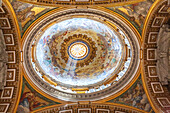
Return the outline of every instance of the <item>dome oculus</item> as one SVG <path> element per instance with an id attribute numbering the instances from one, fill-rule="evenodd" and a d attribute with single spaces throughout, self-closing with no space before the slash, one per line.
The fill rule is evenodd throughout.
<path id="1" fill-rule="evenodd" d="M 68 48 L 68 53 L 70 57 L 76 60 L 80 60 L 86 58 L 87 57 L 89 52 L 89 48 L 87 44 L 85 42 L 77 41 L 75 42 L 73 42 Z"/>

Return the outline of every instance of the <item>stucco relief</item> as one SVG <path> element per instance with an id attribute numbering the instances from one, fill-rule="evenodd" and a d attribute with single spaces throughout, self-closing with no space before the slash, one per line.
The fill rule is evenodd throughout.
<path id="1" fill-rule="evenodd" d="M 6 47 L 3 34 L 0 26 L 0 76 L 1 74 L 0 79 L 0 90 L 4 89 L 4 87 L 6 84 L 7 69 L 7 65 L 6 64 L 8 60 L 8 57 L 5 56 L 8 56 L 6 51 Z"/>
<path id="2" fill-rule="evenodd" d="M 169 46 L 170 37 L 169 39 L 170 33 L 169 25 L 163 25 L 160 29 L 158 36 L 157 45 L 157 54 L 156 52 L 157 56 L 156 54 L 157 62 L 157 71 L 159 79 L 163 86 L 164 85 L 168 85 L 168 81 L 170 81 L 169 67 L 170 67 L 168 62 L 169 58 L 168 59 L 169 55 L 168 55 L 170 44 Z"/>

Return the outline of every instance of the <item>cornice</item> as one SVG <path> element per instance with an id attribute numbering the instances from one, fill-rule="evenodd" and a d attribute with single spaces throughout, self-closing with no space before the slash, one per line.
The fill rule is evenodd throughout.
<path id="1" fill-rule="evenodd" d="M 126 5 L 133 4 L 145 1 L 147 0 L 125 0 L 127 1 L 121 0 L 108 0 L 102 1 L 104 0 L 99 0 L 95 2 L 95 0 L 83 1 L 78 2 L 78 0 L 76 3 L 76 0 L 64 1 L 59 1 L 49 2 L 49 0 L 45 0 L 45 2 L 40 2 L 41 0 L 40 1 L 36 0 L 32 1 L 33 0 L 19 0 L 19 1 L 32 4 L 45 6 L 52 7 L 84 7 L 95 6 L 99 6 L 110 7 L 121 6 Z"/>

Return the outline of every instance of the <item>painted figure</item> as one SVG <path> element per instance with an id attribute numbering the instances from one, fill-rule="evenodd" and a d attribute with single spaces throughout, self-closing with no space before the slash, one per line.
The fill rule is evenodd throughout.
<path id="1" fill-rule="evenodd" d="M 34 109 L 34 108 L 38 108 L 36 107 L 47 105 L 44 103 L 42 103 L 36 100 L 36 97 L 34 93 L 30 92 L 26 92 L 24 93 L 23 93 L 22 97 L 21 97 L 19 105 L 17 111 L 17 113 L 28 113 Z"/>

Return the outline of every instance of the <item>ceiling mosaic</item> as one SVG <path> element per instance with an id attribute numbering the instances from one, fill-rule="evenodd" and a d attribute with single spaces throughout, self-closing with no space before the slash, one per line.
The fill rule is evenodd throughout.
<path id="1" fill-rule="evenodd" d="M 43 73 L 49 76 L 62 84 L 77 86 L 85 86 L 94 84 L 102 81 L 113 75 L 114 75 L 116 69 L 123 63 L 121 60 L 124 56 L 123 44 L 119 38 L 110 28 L 103 24 L 93 20 L 84 18 L 75 18 L 63 21 L 56 24 L 47 29 L 37 42 L 36 48 L 36 54 L 35 56 L 38 62 L 33 65 L 39 65 L 41 69 L 46 73 Z M 129 62 L 124 66 L 128 67 L 130 63 L 130 57 Z M 130 48 L 130 43 L 129 46 Z"/>
<path id="2" fill-rule="evenodd" d="M 27 71 L 28 77 L 35 80 L 35 83 L 41 85 L 37 87 L 50 87 L 51 91 L 55 91 L 54 95 L 57 96 L 59 92 L 61 94 L 58 98 L 67 100 L 68 98 L 70 101 L 70 95 L 72 100 L 79 98 L 83 99 L 88 98 L 86 99 L 93 98 L 90 93 L 96 93 L 100 91 L 110 94 L 104 90 L 111 89 L 107 91 L 115 90 L 119 90 L 124 87 L 119 84 L 123 84 L 130 80 L 134 77 L 138 69 L 139 63 L 139 54 L 137 54 L 139 51 L 139 43 L 137 38 L 135 34 L 128 32 L 129 28 L 125 29 L 123 22 L 117 22 L 121 20 L 114 20 L 115 16 L 111 18 L 111 15 L 105 15 L 104 17 L 100 11 L 93 12 L 93 10 L 72 10 L 70 9 L 54 14 L 49 18 L 44 18 L 41 22 L 37 23 L 38 27 L 30 28 L 31 32 L 29 38 L 25 40 L 23 48 L 24 54 L 24 66 Z M 100 95 L 105 95 L 107 94 L 101 93 L 97 93 Z M 63 93 L 67 98 L 62 97 Z M 49 88 L 43 88 L 43 90 L 47 90 Z M 96 15 L 95 17 L 90 15 L 94 14 Z M 120 88 L 116 87 L 118 83 Z M 85 16 L 80 18 L 80 14 L 81 15 Z M 70 19 L 70 16 L 74 16 L 74 17 Z M 128 72 L 133 76 L 129 76 Z M 97 98 L 99 96 L 93 95 Z M 106 23 L 107 21 L 111 24 Z M 46 23 L 45 25 L 42 23 Z"/>
<path id="3" fill-rule="evenodd" d="M 150 7 L 151 7 L 155 0 L 149 0 L 145 1 L 131 2 L 127 3 L 128 5 L 119 6 L 113 7 L 104 7 L 111 10 L 119 14 L 124 17 L 133 24 L 140 34 L 142 33 L 143 26 L 147 13 L 148 12 Z M 17 16 L 20 27 L 21 32 L 22 36 L 23 34 L 30 24 L 44 14 L 50 11 L 51 10 L 58 8 L 59 7 L 41 6 L 34 4 L 29 4 L 29 2 L 24 2 L 16 0 L 11 0 L 12 7 L 13 7 L 15 12 Z M 113 4 L 112 6 L 114 6 Z"/>
<path id="4" fill-rule="evenodd" d="M 26 78 L 23 78 L 23 82 L 22 87 L 21 96 L 17 110 L 17 113 L 30 113 L 32 111 L 45 107 L 53 105 L 62 104 L 58 102 L 56 102 L 45 97 L 40 94 L 33 89 L 25 79 Z"/>
<path id="5" fill-rule="evenodd" d="M 23 34 L 30 24 L 35 20 L 41 16 L 45 13 L 53 9 L 56 9 L 52 7 L 45 7 L 44 5 L 44 7 L 31 4 L 27 3 L 24 3 L 17 0 L 12 0 L 10 1 L 13 8 L 17 17 L 19 26 L 20 26 L 21 35 L 23 35 Z"/>
<path id="6" fill-rule="evenodd" d="M 112 7 L 106 7 L 109 9 L 121 15 L 130 21 L 135 27 L 139 32 L 141 35 L 143 27 L 145 20 L 146 17 L 150 8 L 154 2 L 156 0 L 147 0 L 145 1 L 133 4 L 126 5 L 122 6 Z"/>
<path id="7" fill-rule="evenodd" d="M 0 112 L 33 113 L 94 113 L 162 113 L 160 112 L 169 113 L 170 111 L 169 87 L 161 83 L 157 67 L 158 63 L 157 58 L 157 39 L 159 32 L 163 24 L 167 24 L 169 17 L 169 2 L 165 0 L 103 0 L 27 0 L 2 0 L 4 4 L 0 8 L 0 32 L 4 40 L 8 57 L 7 68 L 6 83 L 3 90 L 0 90 Z"/>
<path id="8" fill-rule="evenodd" d="M 140 75 L 138 79 L 136 81 L 126 92 L 119 96 L 114 99 L 107 101 L 108 102 L 115 103 L 124 104 L 130 106 L 132 106 L 138 108 L 147 112 L 154 113 L 154 112 L 148 100 L 147 95 L 146 95 L 143 87 L 141 75 Z"/>

